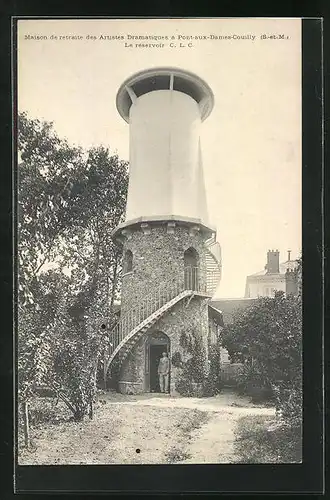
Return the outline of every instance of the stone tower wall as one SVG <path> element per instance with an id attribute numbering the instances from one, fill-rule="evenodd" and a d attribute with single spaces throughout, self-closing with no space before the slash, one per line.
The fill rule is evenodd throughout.
<path id="1" fill-rule="evenodd" d="M 184 252 L 192 246 L 197 252 L 199 257 L 199 276 L 202 285 L 206 286 L 206 248 L 204 244 L 204 238 L 200 232 L 191 230 L 187 227 L 175 227 L 164 224 L 142 229 L 138 227 L 132 229 L 127 236 L 123 245 L 123 255 L 128 250 L 132 251 L 133 257 L 132 271 L 123 274 L 122 281 L 121 304 L 121 315 L 125 314 L 129 310 L 138 306 L 146 296 L 156 291 L 162 285 L 180 282 L 184 283 Z"/>
<path id="2" fill-rule="evenodd" d="M 156 332 L 161 332 L 167 335 L 170 341 L 170 360 L 175 352 L 179 352 L 184 362 L 190 355 L 180 346 L 180 338 L 183 331 L 187 331 L 195 329 L 201 336 L 207 354 L 208 352 L 208 299 L 200 297 L 194 297 L 189 302 L 189 298 L 184 299 L 178 303 L 163 316 L 157 322 L 136 344 L 129 355 L 124 362 L 121 369 L 119 387 L 122 392 L 128 391 L 135 393 L 147 391 L 145 373 L 145 343 L 148 336 Z M 180 368 L 171 366 L 170 387 L 171 394 L 176 394 L 176 382 L 180 378 L 181 372 Z"/>

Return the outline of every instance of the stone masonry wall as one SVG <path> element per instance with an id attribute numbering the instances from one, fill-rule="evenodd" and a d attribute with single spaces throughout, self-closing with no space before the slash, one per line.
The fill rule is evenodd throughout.
<path id="1" fill-rule="evenodd" d="M 180 282 L 184 283 L 184 253 L 189 247 L 193 247 L 199 255 L 199 273 L 202 286 L 206 284 L 206 250 L 201 233 L 190 234 L 188 227 L 175 227 L 173 233 L 168 233 L 166 225 L 150 226 L 150 232 L 145 234 L 140 228 L 133 229 L 129 237 L 123 245 L 123 253 L 130 249 L 133 254 L 133 262 L 132 271 L 123 275 L 122 280 L 121 305 L 121 313 L 123 314 L 132 308 L 138 306 L 147 295 L 158 289 L 160 285 Z"/>
<path id="2" fill-rule="evenodd" d="M 157 322 L 154 328 L 164 332 L 170 339 L 170 360 L 175 352 L 179 352 L 184 362 L 191 356 L 180 345 L 180 338 L 183 331 L 187 331 L 196 328 L 202 338 L 206 353 L 208 353 L 208 299 L 204 299 L 199 297 L 194 297 L 189 302 L 189 298 L 184 300 L 177 304 L 165 315 Z M 175 384 L 181 373 L 181 369 L 171 365 L 171 383 L 170 392 L 176 394 Z"/>
<path id="3" fill-rule="evenodd" d="M 198 254 L 199 279 L 202 285 L 206 285 L 206 248 L 204 244 L 204 237 L 199 231 L 191 231 L 189 227 L 177 226 L 168 228 L 166 224 L 151 225 L 146 228 L 136 227 L 127 232 L 125 241 L 123 245 L 123 252 L 130 250 L 133 255 L 132 270 L 123 275 L 122 280 L 121 303 L 121 315 L 134 308 L 138 309 L 144 299 L 150 294 L 157 291 L 161 285 L 167 285 L 181 283 L 183 290 L 184 280 L 184 252 L 191 247 L 195 249 Z M 208 299 L 203 297 L 195 296 L 190 301 L 188 297 L 176 304 L 160 318 L 156 324 L 139 340 L 123 363 L 120 374 L 119 381 L 120 391 L 137 393 L 147 390 L 145 376 L 145 342 L 147 336 L 159 330 L 170 338 L 170 357 L 176 352 L 180 352 L 184 361 L 189 355 L 183 351 L 180 345 L 180 337 L 183 330 L 193 328 L 197 328 L 203 339 L 206 351 L 208 347 Z M 180 368 L 171 367 L 171 393 L 175 393 L 175 382 L 180 373 Z"/>
<path id="4" fill-rule="evenodd" d="M 144 392 L 145 388 L 145 342 L 146 336 L 144 335 L 137 343 L 124 361 L 120 371 L 119 384 L 120 392 L 127 393 L 125 392 L 139 393 Z"/>
<path id="5" fill-rule="evenodd" d="M 175 352 L 180 352 L 184 361 L 190 356 L 180 345 L 181 332 L 190 330 L 196 327 L 202 337 L 205 348 L 207 353 L 208 347 L 208 300 L 200 297 L 194 297 L 189 302 L 189 298 L 184 299 L 178 303 L 161 318 L 157 322 L 137 343 L 123 364 L 120 376 L 120 386 L 123 393 L 129 387 L 130 391 L 136 393 L 146 391 L 145 378 L 145 345 L 146 337 L 156 332 L 161 331 L 169 337 L 170 341 L 170 360 Z M 181 373 L 181 370 L 171 365 L 170 388 L 171 395 L 176 393 L 175 385 Z"/>

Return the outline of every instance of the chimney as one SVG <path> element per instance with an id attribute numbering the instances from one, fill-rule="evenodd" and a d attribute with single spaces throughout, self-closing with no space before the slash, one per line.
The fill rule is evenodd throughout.
<path id="1" fill-rule="evenodd" d="M 267 255 L 266 273 L 269 274 L 279 274 L 279 252 L 276 248 L 276 250 L 268 250 Z"/>
<path id="2" fill-rule="evenodd" d="M 288 259 L 286 260 L 291 261 L 291 250 L 288 250 Z"/>

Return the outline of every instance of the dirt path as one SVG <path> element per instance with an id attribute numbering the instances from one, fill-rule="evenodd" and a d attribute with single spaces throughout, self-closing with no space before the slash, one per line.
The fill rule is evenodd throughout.
<path id="1" fill-rule="evenodd" d="M 272 407 L 257 406 L 251 403 L 247 397 L 240 396 L 228 391 L 214 397 L 203 398 L 183 397 L 175 397 L 159 394 L 130 397 L 114 394 L 103 398 L 109 405 L 149 406 L 163 408 L 179 408 L 196 409 L 202 411 L 226 413 L 234 414 L 239 413 L 241 417 L 246 414 L 269 414 L 275 411 Z"/>
<path id="2" fill-rule="evenodd" d="M 22 451 L 19 460 L 20 464 L 60 464 L 134 464 L 191 463 L 228 463 L 234 460 L 233 453 L 234 431 L 237 419 L 245 415 L 274 415 L 274 408 L 255 407 L 248 400 L 229 393 L 224 393 L 214 398 L 184 398 L 159 395 L 124 396 L 119 394 L 108 394 L 101 396 L 94 420 L 77 423 L 67 421 L 56 424 L 46 424 L 33 429 L 32 434 L 35 445 L 34 453 Z"/>
<path id="3" fill-rule="evenodd" d="M 224 419 L 223 416 L 214 415 L 211 421 L 193 434 L 193 441 L 189 446 L 187 451 L 190 457 L 180 462 L 181 463 L 230 463 L 233 458 L 233 452 L 234 430 L 235 424 L 233 419 Z"/>
<path id="4" fill-rule="evenodd" d="M 176 463 L 230 463 L 235 459 L 233 447 L 234 439 L 234 432 L 237 420 L 242 416 L 251 415 L 261 415 L 274 416 L 275 412 L 274 408 L 265 407 L 253 405 L 248 398 L 241 397 L 231 392 L 225 392 L 218 396 L 209 398 L 177 398 L 168 396 L 156 395 L 140 398 L 133 401 L 109 401 L 110 404 L 115 405 L 144 406 L 162 408 L 183 408 L 205 412 L 209 415 L 208 421 L 198 428 L 190 432 L 189 437 L 182 445 L 188 458 L 176 461 Z"/>

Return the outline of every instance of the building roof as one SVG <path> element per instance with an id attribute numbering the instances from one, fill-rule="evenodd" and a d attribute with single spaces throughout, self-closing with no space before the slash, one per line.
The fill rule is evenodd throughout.
<path id="1" fill-rule="evenodd" d="M 233 299 L 222 299 L 212 300 L 210 304 L 210 308 L 217 310 L 222 316 L 224 324 L 227 324 L 233 321 L 234 312 L 240 309 L 243 310 L 250 306 L 254 305 L 258 298 L 235 298 Z"/>
<path id="2" fill-rule="evenodd" d="M 293 260 L 288 260 L 279 264 L 279 273 L 272 273 L 270 274 L 277 275 L 285 275 L 287 269 L 294 270 L 297 266 L 297 261 Z M 252 275 L 247 276 L 247 278 L 251 278 L 261 276 L 263 276 L 271 273 L 267 273 L 267 270 L 264 268 L 263 270 L 256 273 L 250 274 Z"/>
<path id="3" fill-rule="evenodd" d="M 212 305 L 212 303 L 210 304 L 208 304 L 208 310 L 209 318 L 213 319 L 219 326 L 224 327 L 224 321 L 222 312 Z"/>

